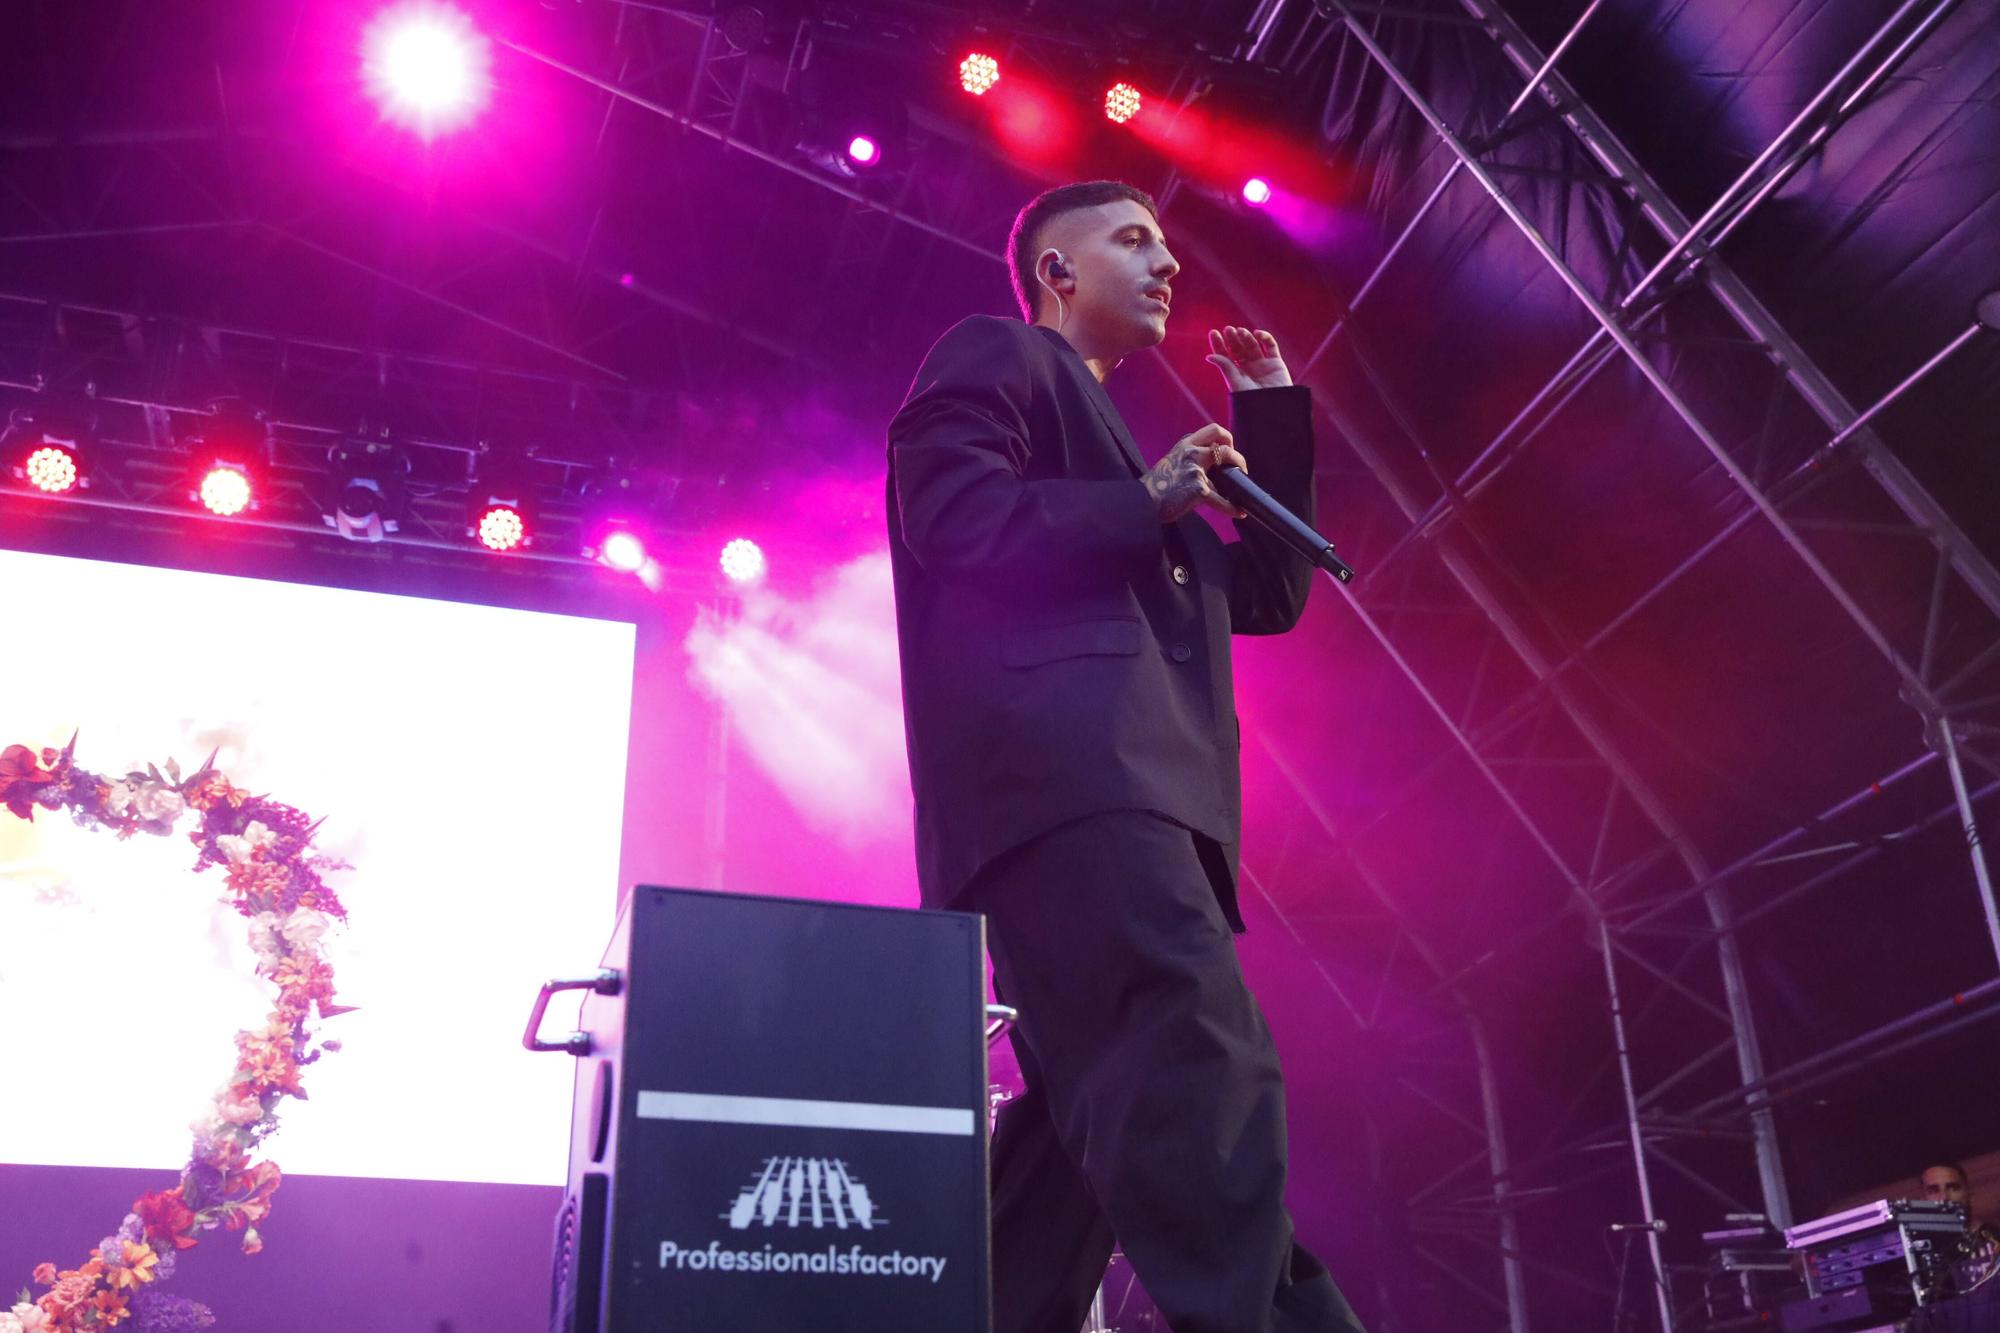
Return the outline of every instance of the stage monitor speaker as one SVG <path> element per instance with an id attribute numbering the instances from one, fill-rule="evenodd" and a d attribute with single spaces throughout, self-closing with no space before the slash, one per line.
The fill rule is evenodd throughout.
<path id="1" fill-rule="evenodd" d="M 627 898 L 596 976 L 545 986 L 530 1024 L 529 1045 L 577 1054 L 568 1192 L 556 1228 L 551 1327 L 557 1333 L 873 1333 L 914 1328 L 986 1333 L 990 1326 L 983 952 L 983 920 L 970 914 L 886 909 L 639 886 Z M 553 1043 L 536 1034 L 550 994 L 585 988 L 578 1033 Z"/>

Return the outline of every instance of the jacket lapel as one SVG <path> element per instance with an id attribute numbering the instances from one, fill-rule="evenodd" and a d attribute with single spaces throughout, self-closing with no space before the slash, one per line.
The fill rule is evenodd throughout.
<path id="1" fill-rule="evenodd" d="M 1078 380 L 1096 413 L 1136 476 L 1143 476 L 1148 469 L 1120 415 L 1100 383 L 1073 348 L 1059 333 L 1044 326 L 1035 326 L 1059 348 L 1058 358 Z"/>
<path id="2" fill-rule="evenodd" d="M 1105 390 L 1085 366 L 1082 370 L 1086 390 L 1100 418 L 1113 436 L 1136 476 L 1144 476 L 1147 468 L 1133 440 Z"/>

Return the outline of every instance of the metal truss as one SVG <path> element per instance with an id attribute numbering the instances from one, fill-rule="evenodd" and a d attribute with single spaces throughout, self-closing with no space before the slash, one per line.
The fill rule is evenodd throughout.
<path id="1" fill-rule="evenodd" d="M 199 517 L 358 559 L 441 558 L 448 552 L 496 565 L 467 539 L 467 512 L 475 487 L 504 456 L 527 484 L 535 514 L 536 544 L 496 563 L 524 575 L 571 581 L 593 563 L 580 554 L 589 489 L 619 475 L 665 474 L 676 482 L 697 478 L 697 465 L 662 447 L 673 426 L 673 396 L 453 359 L 0 293 L 0 413 L 76 431 L 90 485 L 59 496 L 27 496 L 22 502 L 119 517 L 128 525 L 167 526 L 191 516 L 191 445 L 221 402 L 252 410 L 269 441 L 260 449 L 257 509 L 231 518 Z M 389 440 L 409 465 L 397 532 L 364 546 L 337 538 L 333 520 L 342 475 L 333 453 L 370 440 Z M 675 530 L 706 517 L 692 493 L 662 508 L 663 557 Z M 26 437 L 0 433 L 6 468 Z M 668 563 L 662 574 L 677 586 L 681 575 Z"/>
<path id="2" fill-rule="evenodd" d="M 620 383 L 626 375 L 602 359 L 595 349 L 636 322 L 655 321 L 661 341 L 681 344 L 687 327 L 810 370 L 819 368 L 823 359 L 791 330 L 764 332 L 744 326 L 736 311 L 714 309 L 647 277 L 621 272 L 592 258 L 588 238 L 579 249 L 524 233 L 481 211 L 431 197 L 422 202 L 427 212 L 478 232 L 486 243 L 452 267 L 403 257 L 390 246 L 371 254 L 337 215 L 337 202 L 289 210 L 265 197 L 249 148 L 270 152 L 277 127 L 234 120 L 219 77 L 215 107 L 187 125 L 106 127 L 104 107 L 88 104 L 85 85 L 64 84 L 47 100 L 55 123 L 51 130 L 23 129 L 0 138 L 11 169 L 0 173 L 0 250 L 26 254 L 154 237 L 224 236 L 247 245 L 262 240 L 391 289 L 446 316 L 482 326 L 534 367 L 600 385 Z M 499 268 L 510 270 L 514 292 L 540 294 L 540 308 L 529 318 L 493 313 L 470 280 Z M 698 388 L 701 377 L 670 378 L 685 356 L 661 361 L 647 383 L 655 389 Z M 381 172 L 370 183 L 383 192 L 409 194 L 412 183 Z M 75 158 L 91 155 L 90 181 L 81 180 Z M 648 25 L 633 23 L 631 41 L 638 41 Z"/>
<path id="3" fill-rule="evenodd" d="M 1418 495 L 1390 466 L 1379 438 L 1335 412 L 1343 432 L 1410 524 L 1405 535 L 1350 598 L 1359 618 L 1550 867 L 1569 896 L 1546 920 L 1524 924 L 1519 939 L 1534 939 L 1560 917 L 1581 913 L 1597 938 L 1614 1040 L 1602 1070 L 1616 1073 L 1624 1121 L 1568 1135 L 1560 1124 L 1541 1151 L 1514 1154 L 1513 1188 L 1534 1191 L 1536 1169 L 1623 1140 L 1641 1207 L 1650 1218 L 1660 1175 L 1737 1211 L 1760 1211 L 1782 1226 L 1791 1218 L 1772 1112 L 1776 1102 L 1993 1013 L 1997 980 L 1778 1071 L 1765 1069 L 1739 952 L 1741 927 L 1802 898 L 1925 829 L 1960 824 L 1997 956 L 2000 938 L 1974 810 L 2000 783 L 1970 784 L 1965 747 L 1994 733 L 1974 715 L 1996 703 L 1993 667 L 2000 659 L 2000 576 L 1870 429 L 1881 411 L 1976 334 L 1970 327 L 1865 410 L 1847 403 L 1713 248 L 1831 134 L 1952 6 L 1906 4 L 1703 218 L 1689 223 L 1557 74 L 1558 58 L 1599 7 L 1593 2 L 1553 53 L 1539 53 L 1499 11 L 1467 0 L 1463 12 L 1330 3 L 1332 21 L 1379 66 L 1452 154 L 1450 167 L 1305 364 L 1316 364 L 1342 335 L 1406 444 L 1427 455 L 1359 341 L 1358 309 L 1457 175 L 1473 177 L 1597 321 L 1598 329 L 1460 475 L 1433 474 L 1435 495 Z M 1902 696 L 1919 711 L 1931 750 L 1748 857 L 1714 870 L 1615 745 L 1595 714 L 1608 683 L 1593 676 L 1590 651 L 1745 525 L 1767 521 L 1898 675 Z M 1750 500 L 1748 509 L 1583 642 L 1571 641 L 1507 571 L 1469 504 L 1601 370 L 1619 361 L 1633 366 Z M 1801 451 L 1766 433 L 1744 450 L 1694 402 L 1652 346 L 1668 308 L 1702 300 L 1736 329 L 1716 345 L 1744 347 L 1773 381 L 1764 392 L 1795 395 L 1824 425 L 1819 444 Z M 1613 268 L 1633 279 L 1622 293 L 1592 291 L 1555 240 L 1509 197 L 1503 181 L 1537 173 L 1499 155 L 1514 140 L 1553 131 L 1585 166 L 1559 175 L 1608 199 L 1607 214 L 1632 219 Z M 1384 19 L 1487 33 L 1526 84 L 1495 123 L 1481 133 L 1448 124 L 1378 38 Z M 1477 698 L 1492 646 L 1481 649 L 1470 698 L 1454 705 L 1399 646 L 1402 606 L 1435 607 L 1452 584 L 1533 683 L 1499 708 Z M 1931 549 L 1912 585 L 1888 593 L 1855 587 L 1806 534 L 1824 530 Z M 1941 809 L 1901 829 L 1842 833 L 1887 790 L 1924 774 L 1941 758 L 1952 792 Z M 1538 760 L 1536 745 L 1570 777 L 1568 800 L 1595 790 L 1603 811 L 1597 844 L 1581 855 L 1552 821 L 1547 762 L 1531 794 L 1520 773 Z M 1656 1232 L 1646 1235 L 1659 1327 L 1677 1324 L 1669 1272 Z M 1633 1046 L 1667 1028 L 1677 1063 L 1647 1083 Z M 1744 1195 L 1715 1156 L 1749 1149 L 1756 1196 Z M 1897 605 L 1928 607 L 1920 626 L 1892 613 Z M 1439 582 L 1419 552 L 1433 554 L 1451 585 Z M 1471 965 L 1487 971 L 1503 965 L 1497 950 Z M 1715 1036 L 1690 1041 L 1691 1022 Z M 1413 796 L 1429 772 L 1396 797 Z"/>

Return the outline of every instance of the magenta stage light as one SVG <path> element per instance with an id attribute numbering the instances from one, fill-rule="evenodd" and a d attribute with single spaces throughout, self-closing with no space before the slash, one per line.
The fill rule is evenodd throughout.
<path id="1" fill-rule="evenodd" d="M 23 465 L 23 474 L 31 487 L 48 494 L 61 494 L 73 489 L 78 485 L 79 471 L 74 453 L 67 447 L 51 442 L 45 442 L 28 452 Z"/>
<path id="2" fill-rule="evenodd" d="M 1133 85 L 1122 81 L 1110 86 L 1105 95 L 1105 116 L 1115 123 L 1124 124 L 1137 115 L 1142 106 L 1141 92 Z"/>
<path id="3" fill-rule="evenodd" d="M 1267 180 L 1261 177 L 1252 177 L 1243 184 L 1241 194 L 1245 202 L 1253 206 L 1260 207 L 1269 202 L 1272 196 L 1272 188 Z"/>
<path id="4" fill-rule="evenodd" d="M 735 538 L 725 545 L 720 556 L 720 566 L 724 574 L 733 582 L 741 584 L 751 583 L 762 577 L 767 568 L 764 555 L 757 543 L 745 538 Z"/>
<path id="5" fill-rule="evenodd" d="M 873 166 L 880 158 L 880 148 L 874 139 L 865 135 L 856 135 L 851 140 L 847 149 L 848 157 L 858 165 Z"/>
<path id="6" fill-rule="evenodd" d="M 200 481 L 197 494 L 202 505 L 215 515 L 226 517 L 238 515 L 249 508 L 253 497 L 253 490 L 246 470 L 239 464 L 218 462 L 207 470 Z"/>
<path id="7" fill-rule="evenodd" d="M 509 505 L 494 503 L 487 506 L 479 515 L 475 530 L 478 541 L 488 549 L 497 552 L 511 551 L 522 545 L 526 538 L 526 525 L 519 511 Z"/>
<path id="8" fill-rule="evenodd" d="M 425 139 L 466 124 L 485 106 L 491 86 L 489 46 L 466 14 L 450 6 L 419 1 L 386 8 L 372 22 L 364 38 L 364 78 L 386 117 L 415 131 Z"/>
<path id="9" fill-rule="evenodd" d="M 998 62 L 994 57 L 980 52 L 974 52 L 967 55 L 959 65 L 960 84 L 964 91 L 975 96 L 982 96 L 999 81 L 1000 73 Z"/>
<path id="10" fill-rule="evenodd" d="M 635 533 L 619 527 L 607 533 L 601 543 L 599 558 L 605 565 L 617 571 L 629 573 L 637 572 L 645 565 L 647 557 L 643 541 Z"/>

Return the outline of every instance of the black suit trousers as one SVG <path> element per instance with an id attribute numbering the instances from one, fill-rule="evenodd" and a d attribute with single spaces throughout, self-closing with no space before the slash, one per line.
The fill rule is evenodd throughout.
<path id="1" fill-rule="evenodd" d="M 1156 815 L 1127 810 L 1092 816 L 1062 826 L 998 858 L 975 878 L 961 905 L 986 914 L 997 992 L 1022 1015 L 1013 1039 L 1028 1087 L 1001 1111 L 993 1146 L 995 1333 L 1077 1333 L 1116 1240 L 1175 1333 L 1349 1333 L 1360 1326 L 1326 1270 L 1297 1244 L 1283 1201 L 1286 1149 L 1282 1080 L 1270 1034 L 1247 988 L 1195 834 Z"/>

